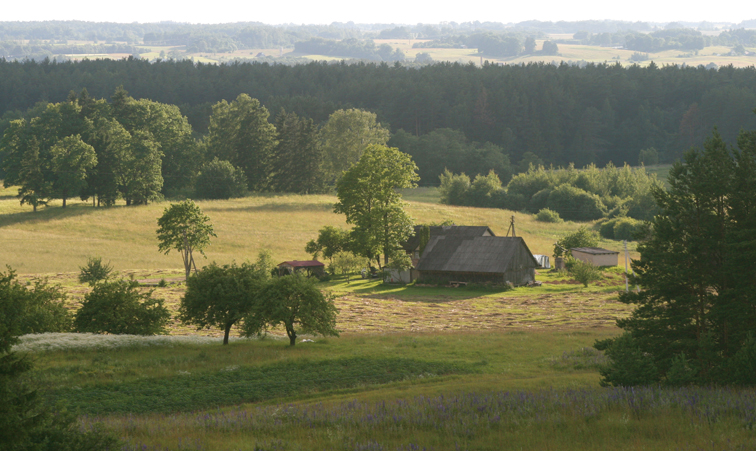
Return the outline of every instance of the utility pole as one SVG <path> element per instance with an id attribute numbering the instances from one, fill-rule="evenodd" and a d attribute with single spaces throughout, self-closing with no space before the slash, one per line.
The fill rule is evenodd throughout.
<path id="1" fill-rule="evenodd" d="M 515 228 L 515 216 L 511 216 L 510 225 L 508 229 L 507 234 L 506 236 L 509 237 L 510 236 L 510 232 L 511 230 L 511 235 L 512 237 L 516 237 Z"/>
<path id="2" fill-rule="evenodd" d="M 628 277 L 627 272 L 628 274 L 628 257 L 627 240 L 623 240 L 624 249 L 625 257 L 625 266 L 626 274 L 625 272 L 626 286 L 626 293 L 629 292 Z"/>

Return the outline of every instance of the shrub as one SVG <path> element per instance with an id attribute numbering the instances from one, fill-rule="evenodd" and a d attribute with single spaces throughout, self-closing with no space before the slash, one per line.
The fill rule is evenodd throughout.
<path id="1" fill-rule="evenodd" d="M 449 205 L 464 205 L 465 201 L 467 197 L 467 193 L 471 186 L 470 179 L 464 172 L 456 176 L 447 169 L 439 177 L 440 181 L 440 185 L 439 189 L 440 193 L 440 199 L 441 203 Z"/>
<path id="2" fill-rule="evenodd" d="M 543 189 L 534 194 L 530 201 L 528 205 L 528 210 L 533 212 L 537 212 L 541 210 L 546 208 L 549 196 L 553 190 L 549 189 Z"/>
<path id="3" fill-rule="evenodd" d="M 640 150 L 639 155 L 639 164 L 646 165 L 655 165 L 659 164 L 659 156 L 658 152 L 655 148 L 651 147 L 652 148 L 644 149 Z"/>
<path id="4" fill-rule="evenodd" d="M 618 219 L 616 218 L 602 222 L 599 227 L 599 233 L 601 237 L 608 239 L 614 239 L 614 228 L 616 223 Z"/>
<path id="5" fill-rule="evenodd" d="M 72 318 L 65 307 L 66 296 L 59 286 L 49 285 L 45 280 L 36 280 L 33 285 L 33 289 L 28 288 L 17 281 L 15 271 L 9 268 L 7 273 L 0 272 L 0 335 L 16 336 L 34 333 L 63 332 L 70 330 Z M 11 343 L 2 341 L 4 337 L 0 336 L 0 352 Z"/>
<path id="6" fill-rule="evenodd" d="M 86 283 L 91 286 L 100 281 L 105 280 L 111 275 L 113 268 L 109 263 L 103 265 L 101 257 L 90 257 L 88 260 L 86 265 L 79 267 L 80 273 L 78 278 L 80 283 Z"/>
<path id="7" fill-rule="evenodd" d="M 86 295 L 81 307 L 74 318 L 74 329 L 79 332 L 143 335 L 151 335 L 167 333 L 166 327 L 170 317 L 169 311 L 164 307 L 162 299 L 152 299 L 152 291 L 141 293 L 137 290 L 138 283 L 133 281 L 120 280 L 100 283 L 94 286 L 93 290 Z"/>
<path id="8" fill-rule="evenodd" d="M 603 276 L 600 269 L 590 263 L 574 259 L 568 269 L 573 278 L 584 285 L 584 287 L 588 287 L 589 283 L 601 280 Z"/>
<path id="9" fill-rule="evenodd" d="M 606 213 L 605 207 L 598 196 L 587 192 L 583 190 L 566 184 L 562 184 L 555 189 L 549 194 L 546 207 L 556 211 L 566 220 L 587 221 L 595 220 L 604 217 Z"/>
<path id="10" fill-rule="evenodd" d="M 554 252 L 554 257 L 561 257 L 570 251 L 570 249 L 578 247 L 595 247 L 598 243 L 598 238 L 596 233 L 587 229 L 587 228 L 583 226 L 573 233 L 568 235 L 557 241 L 555 245 Z"/>
<path id="11" fill-rule="evenodd" d="M 593 346 L 598 350 L 603 350 L 610 361 L 607 365 L 603 366 L 599 371 L 602 377 L 600 384 L 604 386 L 625 386 L 648 385 L 659 382 L 660 374 L 652 359 L 642 351 L 634 339 L 628 332 L 616 338 L 598 341 Z"/>
<path id="12" fill-rule="evenodd" d="M 243 171 L 235 167 L 229 162 L 224 160 L 220 160 L 216 157 L 213 161 L 206 163 L 202 166 L 195 182 L 195 195 L 197 198 L 212 199 L 228 199 L 234 197 L 241 197 L 246 193 L 247 185 L 247 181 Z"/>
<path id="13" fill-rule="evenodd" d="M 541 209 L 536 216 L 536 220 L 540 222 L 555 223 L 559 223 L 563 222 L 563 221 L 559 214 L 553 210 L 547 209 Z"/>
<path id="14" fill-rule="evenodd" d="M 613 232 L 614 239 L 631 241 L 635 239 L 637 233 L 643 224 L 642 222 L 631 218 L 618 218 L 615 222 Z"/>

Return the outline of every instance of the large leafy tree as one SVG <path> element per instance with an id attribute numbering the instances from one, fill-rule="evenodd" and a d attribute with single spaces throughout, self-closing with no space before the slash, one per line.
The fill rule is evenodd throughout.
<path id="1" fill-rule="evenodd" d="M 241 265 L 234 264 L 221 266 L 214 263 L 205 267 L 188 279 L 186 292 L 180 303 L 179 316 L 182 322 L 194 325 L 199 329 L 215 327 L 219 328 L 224 332 L 223 345 L 228 344 L 231 327 L 244 318 L 257 324 L 262 320 L 256 309 L 258 294 L 270 278 L 270 270 L 269 259 L 265 253 L 262 253 L 255 264 L 245 263 Z"/>
<path id="2" fill-rule="evenodd" d="M 86 179 L 87 171 L 95 166 L 97 162 L 96 152 L 92 146 L 82 141 L 80 134 L 63 138 L 50 149 L 52 169 L 55 175 L 53 186 L 56 197 L 62 199 L 63 207 L 66 207 L 66 200 L 77 195 L 86 187 Z"/>
<path id="3" fill-rule="evenodd" d="M 298 274 L 276 278 L 264 286 L 258 295 L 257 305 L 250 316 L 245 319 L 243 331 L 246 336 L 261 334 L 268 327 L 283 326 L 290 340 L 290 345 L 294 347 L 298 333 L 312 333 L 327 336 L 339 336 L 336 326 L 337 310 L 332 296 L 323 294 L 315 285 L 316 279 L 306 277 Z"/>
<path id="4" fill-rule="evenodd" d="M 267 190 L 270 173 L 270 162 L 273 150 L 276 144 L 275 136 L 276 132 L 275 126 L 268 122 L 269 112 L 259 101 L 246 94 L 240 94 L 235 100 L 229 103 L 224 100 L 213 106 L 208 133 L 205 144 L 210 156 L 229 161 L 234 165 L 243 169 L 247 178 L 249 189 L 255 191 Z"/>
<path id="5" fill-rule="evenodd" d="M 172 250 L 178 251 L 181 255 L 185 269 L 186 279 L 189 279 L 191 269 L 194 268 L 196 273 L 196 266 L 193 255 L 195 250 L 204 256 L 204 248 L 210 244 L 210 238 L 217 236 L 214 232 L 210 220 L 192 200 L 187 200 L 176 204 L 172 204 L 164 210 L 163 214 L 158 220 L 157 236 L 159 243 L 159 251 L 167 254 Z"/>
<path id="6" fill-rule="evenodd" d="M 324 153 L 324 169 L 326 173 L 327 180 L 332 183 L 338 180 L 342 173 L 358 162 L 369 145 L 386 145 L 391 133 L 377 121 L 375 113 L 358 109 L 341 109 L 331 114 L 327 122 L 320 132 Z"/>
<path id="7" fill-rule="evenodd" d="M 397 149 L 379 145 L 371 145 L 366 148 L 358 163 L 345 172 L 337 184 L 337 194 L 339 201 L 334 208 L 334 212 L 346 215 L 347 223 L 355 225 L 351 231 L 353 251 L 370 259 L 376 258 L 380 267 L 380 255 L 383 254 L 384 264 L 388 264 L 389 258 L 412 233 L 413 221 L 405 211 L 401 196 L 397 189 L 413 187 L 418 179 L 416 166 L 410 157 Z"/>
<path id="8" fill-rule="evenodd" d="M 324 180 L 322 169 L 323 152 L 318 137 L 317 129 L 311 119 L 301 118 L 294 113 L 286 113 L 283 109 L 276 118 L 277 144 L 273 152 L 271 162 L 271 185 L 274 190 L 282 192 L 311 193 L 323 190 Z"/>
<path id="9" fill-rule="evenodd" d="M 751 334 L 756 330 L 756 251 L 756 132 L 741 133 L 738 149 L 729 148 L 716 131 L 706 142 L 703 151 L 692 150 L 670 170 L 668 191 L 656 187 L 654 194 L 661 211 L 654 219 L 649 238 L 638 246 L 642 259 L 632 262 L 641 291 L 622 294 L 620 300 L 637 306 L 631 316 L 617 321 L 626 334 L 621 338 L 597 343 L 597 348 L 606 349 L 613 362 L 602 371 L 604 384 L 624 385 L 662 381 L 670 384 L 693 383 L 733 383 L 756 384 L 754 372 L 744 375 L 741 368 L 756 367 L 756 341 Z"/>

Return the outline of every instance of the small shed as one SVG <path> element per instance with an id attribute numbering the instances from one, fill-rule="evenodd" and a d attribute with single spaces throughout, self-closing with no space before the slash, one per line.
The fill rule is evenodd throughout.
<path id="1" fill-rule="evenodd" d="M 521 237 L 478 236 L 473 238 L 455 236 L 438 236 L 431 238 L 422 255 L 417 267 L 420 275 L 419 280 L 438 283 L 461 282 L 505 283 L 510 282 L 515 285 L 524 285 L 535 280 L 535 269 L 538 263 Z"/>
<path id="2" fill-rule="evenodd" d="M 286 261 L 279 264 L 278 269 L 279 276 L 286 275 L 290 275 L 296 272 L 306 272 L 308 277 L 314 275 L 319 277 L 324 275 L 325 271 L 324 272 L 325 265 L 317 260 L 299 261 Z"/>
<path id="3" fill-rule="evenodd" d="M 598 266 L 616 266 L 618 263 L 618 258 L 619 252 L 595 247 L 580 247 L 578 248 L 572 248 L 571 251 L 573 257 L 578 260 Z"/>

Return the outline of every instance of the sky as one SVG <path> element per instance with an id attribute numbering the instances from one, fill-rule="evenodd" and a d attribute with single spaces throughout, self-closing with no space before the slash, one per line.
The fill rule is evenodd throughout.
<path id="1" fill-rule="evenodd" d="M 39 0 L 31 3 L 20 1 L 4 2 L 0 21 L 75 20 L 102 22 L 141 23 L 165 21 L 196 23 L 222 23 L 256 21 L 271 24 L 328 24 L 336 22 L 414 24 L 423 23 L 486 21 L 507 23 L 529 20 L 553 21 L 598 20 L 608 19 L 617 20 L 657 22 L 686 21 L 735 22 L 756 18 L 756 9 L 750 1 L 721 0 L 716 2 L 689 2 L 682 8 L 679 2 L 651 0 L 624 1 L 598 0 L 566 0 L 462 1 L 440 0 L 436 1 L 386 0 L 377 1 L 339 0 L 234 1 L 226 0 L 200 1 L 130 0 L 126 2 L 105 2 L 101 0 Z"/>

